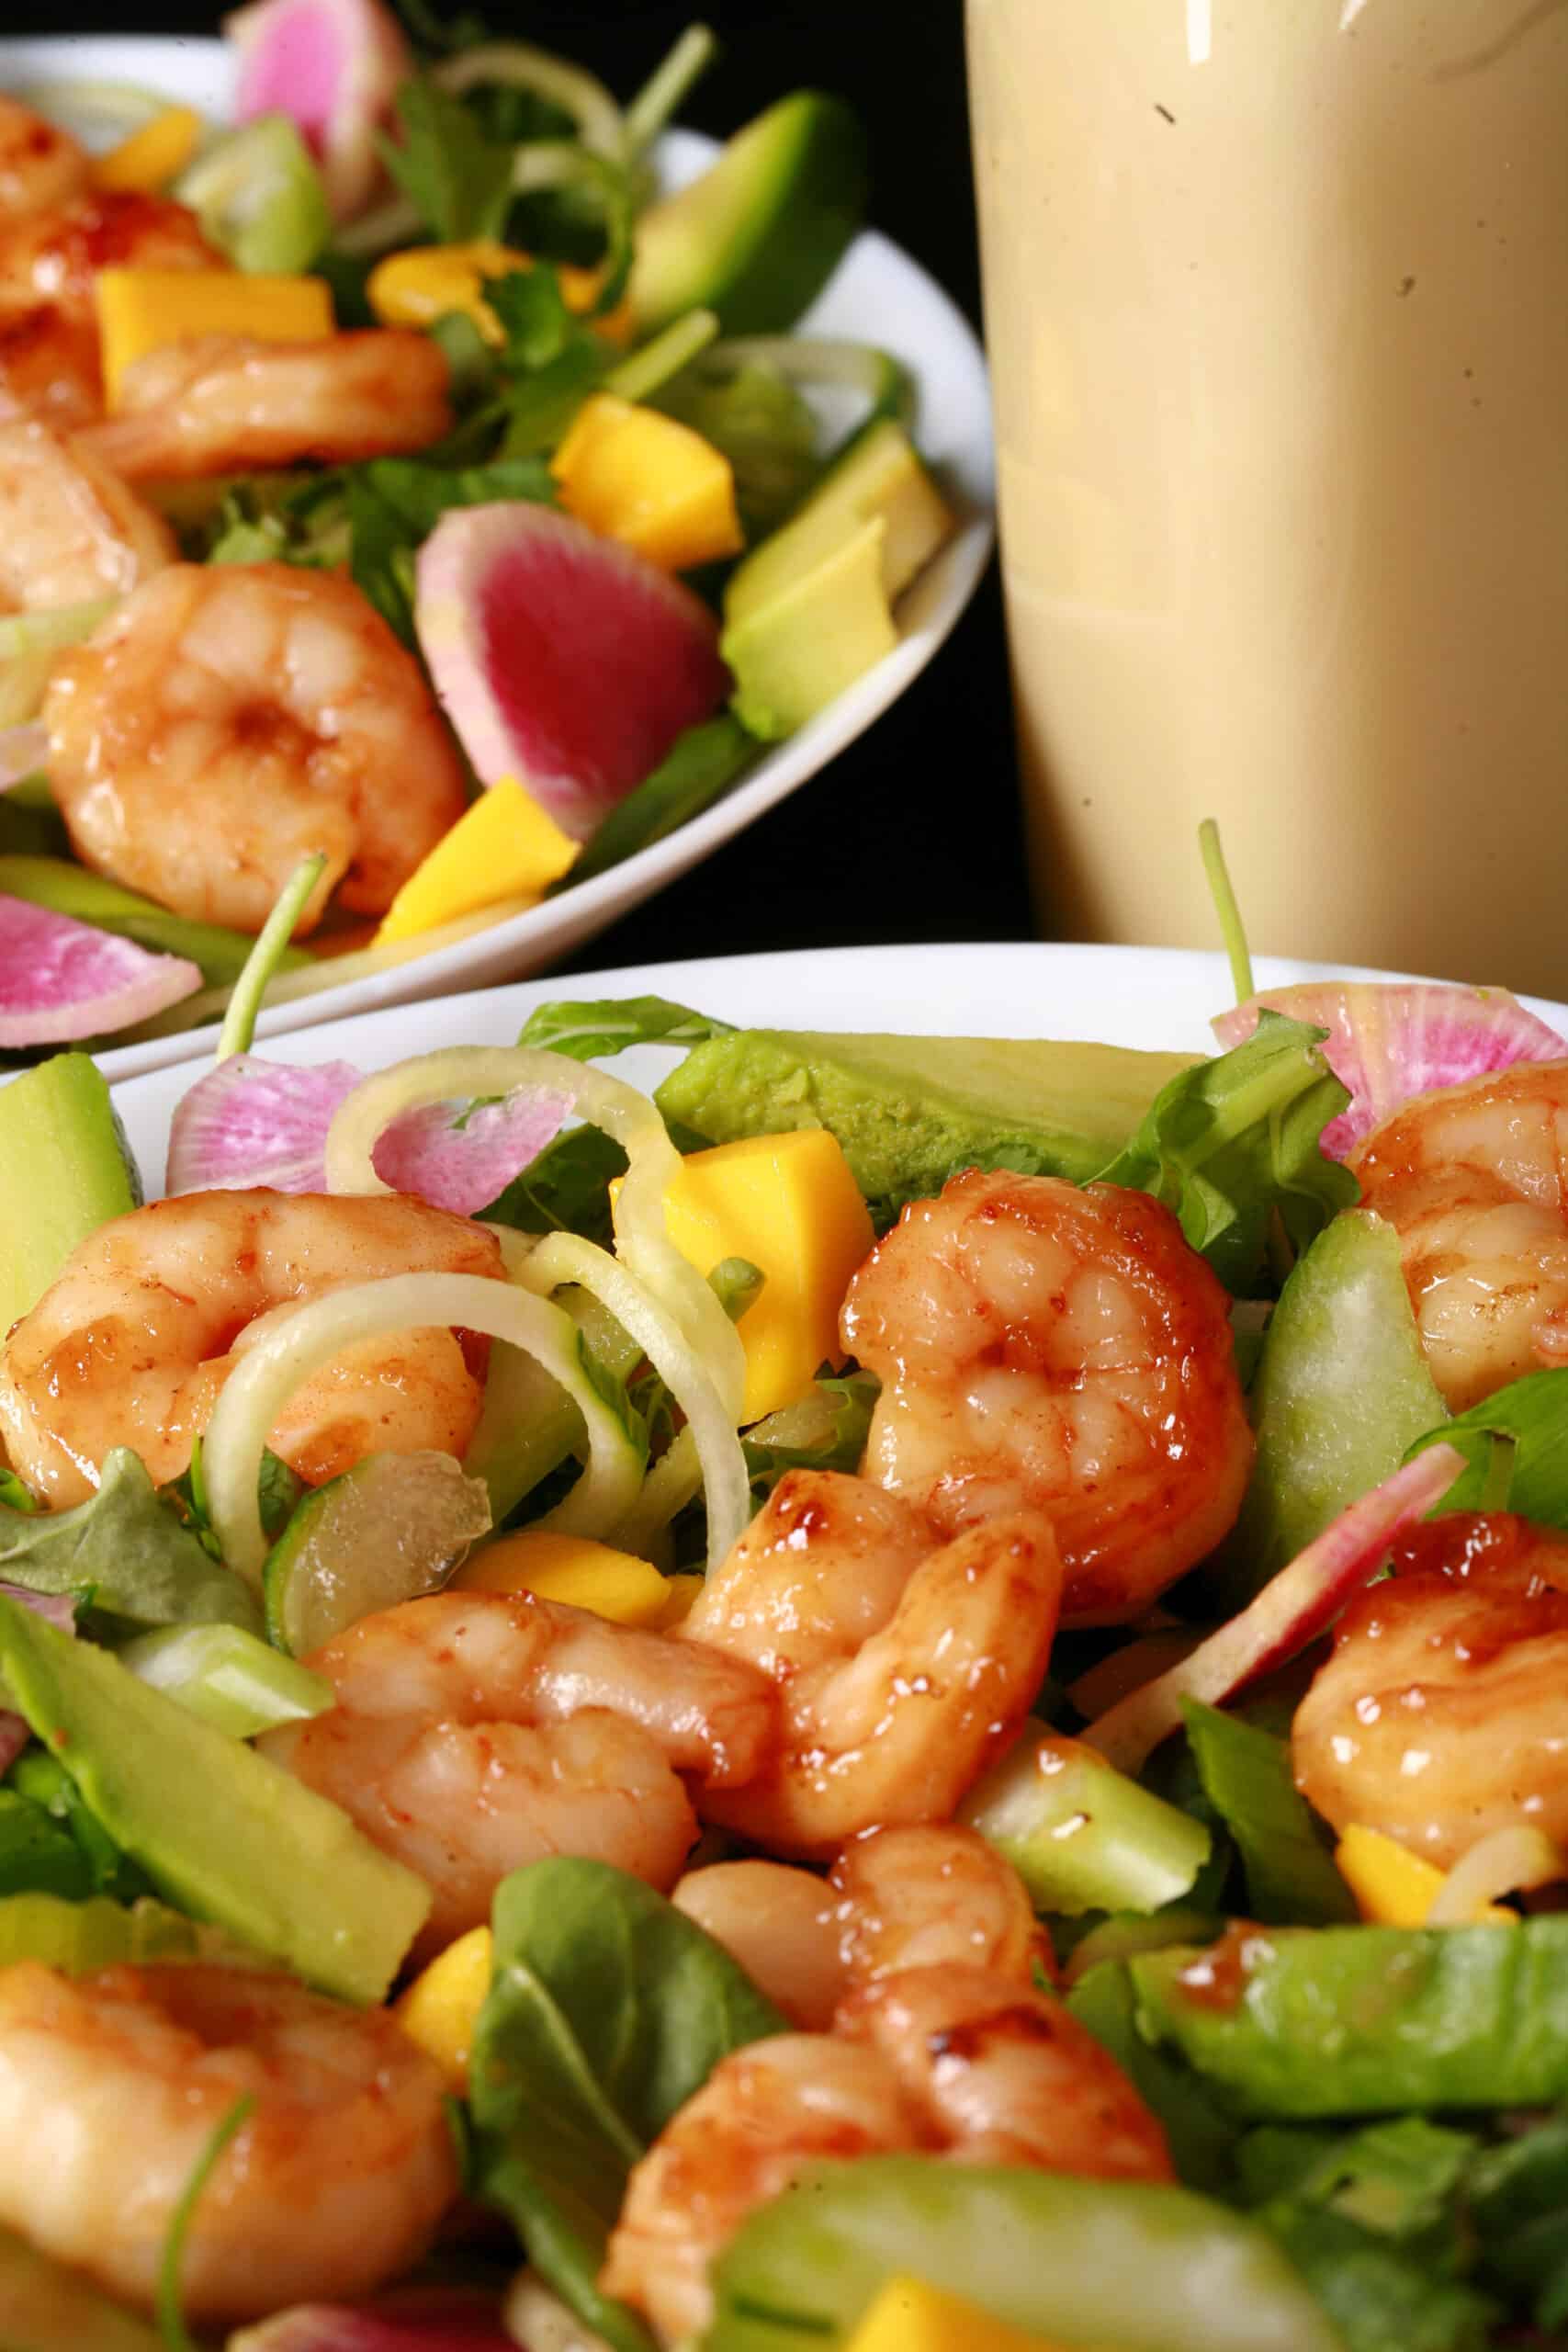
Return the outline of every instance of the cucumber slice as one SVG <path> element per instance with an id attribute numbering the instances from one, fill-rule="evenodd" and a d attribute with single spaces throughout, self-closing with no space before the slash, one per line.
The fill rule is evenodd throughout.
<path id="1" fill-rule="evenodd" d="M 229 1624 L 162 1627 L 125 1643 L 118 1653 L 121 1662 L 144 1681 L 233 1738 L 246 1739 L 281 1724 L 313 1717 L 336 1704 L 334 1687 L 241 1627 Z"/>
<path id="2" fill-rule="evenodd" d="M 1204 1825 L 1116 1770 L 1093 1750 L 1062 1735 L 1030 1728 L 970 1792 L 958 1818 L 979 1832 L 1016 1869 L 1038 1911 L 1078 1915 L 1090 1910 L 1150 1912 L 1189 1893 L 1210 1853 L 1212 1835 Z"/>
<path id="3" fill-rule="evenodd" d="M 926 2156 L 888 2156 L 814 2167 L 778 2199 L 754 2212 L 714 2267 L 717 2316 L 699 2343 L 704 2352 L 831 2352 L 843 2344 L 888 2278 L 910 2274 L 1062 2346 L 1116 2346 L 1118 2352 L 1344 2352 L 1339 2335 L 1277 2245 L 1256 2224 L 1187 2189 L 1000 2167 L 964 2166 Z"/>
<path id="4" fill-rule="evenodd" d="M 865 136 L 853 111 L 838 97 L 807 89 L 784 97 L 732 137 L 709 169 L 687 187 L 649 208 L 637 222 L 634 259 L 626 290 L 639 332 L 648 333 L 694 307 L 715 311 L 726 334 L 785 332 L 821 289 L 862 222 L 868 178 Z"/>
<path id="5" fill-rule="evenodd" d="M 267 1631 L 273 1644 L 294 1658 L 309 1655 L 364 1616 L 440 1589 L 465 1555 L 470 1543 L 490 1531 L 491 1503 L 482 1480 L 466 1476 L 454 1456 L 431 1451 L 408 1454 L 373 1453 L 302 1499 L 265 1562 L 263 1587 Z"/>
<path id="6" fill-rule="evenodd" d="M 246 273 L 293 275 L 307 270 L 325 246 L 332 232 L 332 215 L 321 177 L 294 120 L 283 114 L 269 113 L 219 139 L 186 170 L 173 193 L 197 213 L 204 234 Z"/>

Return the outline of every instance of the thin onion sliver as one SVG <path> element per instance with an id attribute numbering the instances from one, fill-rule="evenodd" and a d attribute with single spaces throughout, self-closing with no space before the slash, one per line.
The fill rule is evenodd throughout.
<path id="1" fill-rule="evenodd" d="M 1568 1858 L 1540 1828 L 1517 1823 L 1486 1835 L 1468 1849 L 1448 1873 L 1427 1915 L 1427 1926 L 1454 1926 L 1475 1922 L 1501 1896 L 1558 1883 L 1568 1877 Z"/>

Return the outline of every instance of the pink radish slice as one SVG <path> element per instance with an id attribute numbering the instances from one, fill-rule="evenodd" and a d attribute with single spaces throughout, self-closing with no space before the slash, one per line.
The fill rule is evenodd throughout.
<path id="1" fill-rule="evenodd" d="M 344 1062 L 300 1068 L 235 1054 L 210 1069 L 189 1089 L 173 1114 L 165 1182 L 168 1193 L 265 1186 L 289 1193 L 325 1191 L 324 1150 L 332 1118 L 364 1074 Z M 570 1097 L 521 1089 L 472 1113 L 458 1129 L 451 1106 L 428 1105 L 395 1120 L 377 1142 L 373 1164 L 384 1182 L 449 1210 L 468 1216 L 488 1205 L 558 1133 L 570 1108 Z"/>
<path id="2" fill-rule="evenodd" d="M 1325 1531 L 1273 1577 L 1249 1605 L 1174 1667 L 1116 1703 L 1081 1736 L 1121 1771 L 1135 1774 L 1159 1742 L 1180 1725 L 1184 1696 L 1219 1705 L 1248 1684 L 1294 1657 L 1330 1624 L 1354 1592 L 1371 1579 L 1394 1542 L 1438 1503 L 1465 1466 L 1456 1448 L 1440 1442 L 1429 1447 L 1339 1514 Z"/>
<path id="3" fill-rule="evenodd" d="M 1221 1045 L 1229 1048 L 1252 1034 L 1264 1005 L 1330 1031 L 1322 1053 L 1353 1096 L 1349 1108 L 1324 1130 L 1321 1146 L 1327 1156 L 1341 1159 L 1399 1106 L 1425 1093 L 1522 1061 L 1553 1061 L 1568 1058 L 1568 1042 L 1523 1008 L 1507 990 L 1426 983 L 1317 982 L 1268 990 L 1217 1018 L 1211 1024 Z"/>
<path id="4" fill-rule="evenodd" d="M 7 791 L 28 777 L 39 773 L 44 766 L 48 755 L 50 740 L 48 729 L 40 724 L 29 722 L 0 731 L 0 792 Z"/>
<path id="5" fill-rule="evenodd" d="M 305 2303 L 230 2335 L 227 2352 L 516 2352 L 516 2342 L 505 2330 L 499 2312 L 489 2298 L 464 2290 L 434 2290 L 403 2295 L 370 2309 Z"/>
<path id="6" fill-rule="evenodd" d="M 318 164 L 333 219 L 344 220 L 363 208 L 378 185 L 381 170 L 373 135 L 389 117 L 397 87 L 415 68 L 396 20 L 377 0 L 255 0 L 224 20 L 224 31 L 242 52 L 233 116 L 241 124 L 266 113 L 286 113 L 295 121 Z"/>
<path id="7" fill-rule="evenodd" d="M 200 967 L 183 957 L 153 953 L 96 927 L 20 899 L 0 895 L 0 1048 L 76 1041 L 121 1030 L 193 995 L 203 984 Z"/>
<path id="8" fill-rule="evenodd" d="M 40 1594 L 24 1587 L 0 1582 L 0 1595 L 23 1606 L 68 1635 L 74 1634 L 76 1603 L 73 1596 Z M 27 1747 L 32 1736 L 29 1725 L 22 1716 L 8 1709 L 0 1708 L 0 1776 L 4 1775 Z"/>
<path id="9" fill-rule="evenodd" d="M 479 778 L 486 786 L 514 775 L 570 836 L 585 840 L 603 816 L 656 768 L 681 732 L 715 713 L 729 691 L 730 676 L 719 655 L 715 617 L 689 590 L 641 557 L 548 507 L 510 503 L 449 511 L 425 543 L 417 560 L 416 628 L 438 695 Z"/>

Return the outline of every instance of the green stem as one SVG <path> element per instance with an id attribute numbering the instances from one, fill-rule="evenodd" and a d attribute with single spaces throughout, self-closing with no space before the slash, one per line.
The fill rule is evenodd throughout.
<path id="1" fill-rule="evenodd" d="M 246 2093 L 238 2098 L 216 2125 L 183 2189 L 169 2223 L 161 2259 L 155 2301 L 156 2323 L 171 2352 L 199 2352 L 185 2324 L 179 2289 L 179 2268 L 185 2243 L 195 2209 L 222 2154 L 257 2105 L 254 2093 Z"/>
<path id="2" fill-rule="evenodd" d="M 698 22 L 688 27 L 625 110 L 623 125 L 627 158 L 639 156 L 667 126 L 693 85 L 716 55 L 717 43 L 711 28 Z"/>
<path id="3" fill-rule="evenodd" d="M 682 315 L 648 343 L 610 369 L 604 378 L 602 389 L 629 401 L 640 401 L 677 374 L 718 335 L 719 321 L 713 311 L 697 308 Z"/>
<path id="4" fill-rule="evenodd" d="M 1199 827 L 1199 843 L 1205 873 L 1219 922 L 1223 942 L 1230 963 L 1233 982 L 1238 1004 L 1249 1000 L 1255 992 L 1252 967 L 1243 923 L 1224 859 L 1216 820 L 1205 819 Z"/>
<path id="5" fill-rule="evenodd" d="M 323 854 L 314 853 L 300 860 L 275 903 L 234 985 L 216 1050 L 215 1062 L 249 1050 L 265 994 L 291 940 L 295 925 L 327 863 Z"/>

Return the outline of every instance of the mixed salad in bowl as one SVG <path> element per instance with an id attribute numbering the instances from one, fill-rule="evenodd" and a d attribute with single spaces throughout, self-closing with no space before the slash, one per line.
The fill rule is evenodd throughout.
<path id="1" fill-rule="evenodd" d="M 230 20 L 230 127 L 130 85 L 26 77 L 0 109 L 0 1051 L 92 1039 L 143 1047 L 220 1014 L 253 938 L 301 853 L 325 855 L 273 997 L 312 1019 L 319 992 L 450 985 L 559 950 L 809 773 L 901 686 L 961 605 L 984 557 L 985 525 L 964 512 L 976 483 L 938 483 L 913 441 L 918 385 L 902 359 L 811 322 L 829 280 L 856 278 L 847 312 L 863 318 L 865 143 L 847 107 L 813 88 L 788 94 L 718 149 L 665 129 L 716 44 L 697 25 L 625 106 L 582 68 L 517 41 L 434 49 L 439 24 L 397 22 L 378 0 L 266 0 Z M 0 71 L 13 80 L 44 44 L 17 43 Z M 958 566 L 924 609 L 922 574 Z"/>
<path id="2" fill-rule="evenodd" d="M 1553 2341 L 1562 2324 L 1568 1785 L 1563 1782 L 1568 1042 L 1511 997 L 1421 983 L 1327 982 L 1243 993 L 1207 1057 L 1096 1045 L 746 1028 L 656 994 L 536 1005 L 514 1045 L 454 1045 L 380 1069 L 257 1055 L 239 1014 L 219 1061 L 186 1080 L 151 1205 L 91 1060 L 66 1051 L 2 1090 L 1 1653 L 8 1756 L 0 1801 L 0 2293 L 8 2342 L 277 2346 L 953 2347 L 1337 2352 Z M 648 1093 L 615 1074 L 631 1047 L 663 1064 Z"/>

